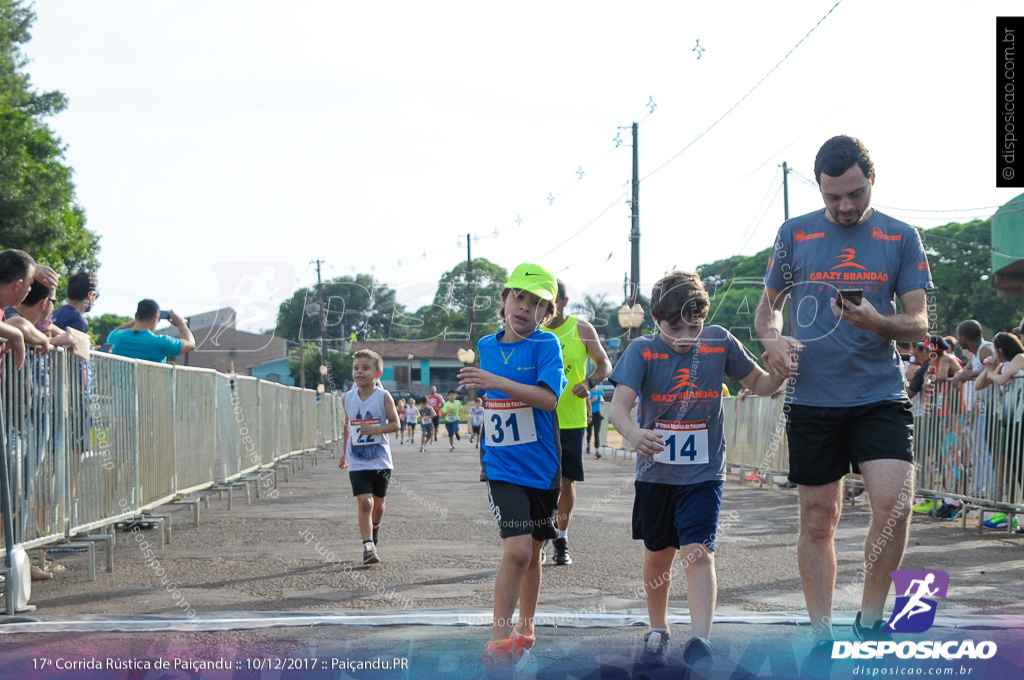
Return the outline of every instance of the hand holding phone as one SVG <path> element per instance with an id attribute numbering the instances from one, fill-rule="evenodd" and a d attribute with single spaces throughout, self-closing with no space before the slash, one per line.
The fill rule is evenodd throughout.
<path id="1" fill-rule="evenodd" d="M 159 318 L 162 320 L 168 320 L 169 318 L 168 314 L 168 310 L 161 310 L 160 313 Z"/>
<path id="2" fill-rule="evenodd" d="M 863 289 L 839 289 L 837 293 L 837 304 L 845 309 L 844 300 L 850 301 L 854 305 L 858 306 L 862 303 L 863 297 Z"/>

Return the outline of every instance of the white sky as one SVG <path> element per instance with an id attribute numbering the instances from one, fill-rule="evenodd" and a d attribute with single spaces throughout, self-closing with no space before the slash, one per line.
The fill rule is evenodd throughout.
<path id="1" fill-rule="evenodd" d="M 440 276 L 466 257 L 465 234 L 473 234 L 473 253 L 511 269 L 523 260 L 540 262 L 568 282 L 572 298 L 604 292 L 619 302 L 630 260 L 628 197 L 632 149 L 611 142 L 620 128 L 638 121 L 641 179 L 675 156 L 743 97 L 830 11 L 836 0 L 709 2 L 406 2 L 42 0 L 27 52 L 34 85 L 67 93 L 71 106 L 49 122 L 64 141 L 90 228 L 101 235 L 101 298 L 93 313 L 133 314 L 138 300 L 149 296 L 187 316 L 229 305 L 243 308 L 239 325 L 254 329 L 272 326 L 277 304 L 296 288 L 317 281 L 311 259 L 323 259 L 325 277 L 366 271 L 393 288 L 411 311 L 430 302 Z M 1022 190 L 995 188 L 995 16 L 1021 13 L 1019 2 L 845 0 L 755 91 L 694 145 L 640 184 L 642 292 L 671 267 L 690 268 L 739 253 L 749 255 L 769 246 L 783 217 L 780 164 L 813 179 L 813 158 L 821 142 L 838 133 L 862 138 L 878 171 L 873 203 L 884 211 L 921 227 L 986 217 Z M 790 175 L 790 215 L 821 208 L 817 189 Z"/>

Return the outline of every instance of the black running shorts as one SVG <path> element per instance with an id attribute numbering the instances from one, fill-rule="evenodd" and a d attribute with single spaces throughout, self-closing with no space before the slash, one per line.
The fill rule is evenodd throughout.
<path id="1" fill-rule="evenodd" d="M 859 473 L 858 463 L 871 460 L 888 459 L 902 460 L 913 463 L 913 423 L 910 400 L 880 401 L 853 407 L 818 407 L 795 404 L 787 405 L 787 432 L 790 461 L 789 480 L 799 485 L 818 486 L 836 482 L 850 472 Z"/>

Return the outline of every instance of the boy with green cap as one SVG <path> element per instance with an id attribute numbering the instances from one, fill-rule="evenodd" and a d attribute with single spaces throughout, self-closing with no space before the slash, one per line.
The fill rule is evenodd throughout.
<path id="1" fill-rule="evenodd" d="M 486 392 L 482 445 L 490 505 L 504 543 L 504 554 L 495 580 L 492 640 L 486 645 L 483 657 L 486 676 L 493 678 L 509 677 L 526 663 L 535 640 L 534 621 L 541 583 L 540 553 L 544 541 L 556 538 L 555 522 L 560 484 L 560 454 L 556 408 L 559 397 L 567 385 L 558 338 L 538 327 L 555 313 L 556 279 L 549 271 L 535 264 L 523 264 L 516 267 L 502 291 L 500 312 L 505 329 L 478 341 L 480 368 L 468 367 L 459 372 L 460 385 Z M 511 626 L 517 600 L 519 604 L 519 621 Z"/>

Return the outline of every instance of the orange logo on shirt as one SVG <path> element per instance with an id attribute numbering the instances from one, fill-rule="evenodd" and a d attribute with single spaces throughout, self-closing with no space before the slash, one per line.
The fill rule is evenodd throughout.
<path id="1" fill-rule="evenodd" d="M 847 248 L 840 252 L 842 253 L 834 258 L 842 260 L 841 264 L 835 266 L 831 268 L 833 270 L 848 267 L 854 267 L 862 270 L 867 268 L 853 261 L 855 257 L 855 250 L 852 248 Z"/>
<path id="2" fill-rule="evenodd" d="M 927 260 L 923 261 L 918 262 L 918 269 L 924 271 L 925 271 L 929 270 L 929 266 Z"/>
<path id="3" fill-rule="evenodd" d="M 807 234 L 802 230 L 795 230 L 794 235 L 796 242 L 802 242 L 814 239 L 821 238 L 825 236 L 824 232 L 817 233 Z"/>
<path id="4" fill-rule="evenodd" d="M 662 359 L 668 359 L 668 353 L 652 353 L 649 348 L 644 348 L 642 352 L 642 356 L 645 361 L 655 360 Z"/>
<path id="5" fill-rule="evenodd" d="M 874 227 L 872 231 L 872 238 L 876 240 L 897 241 L 901 241 L 902 235 L 900 234 L 895 234 L 891 235 L 885 234 L 879 227 Z"/>
<path id="6" fill-rule="evenodd" d="M 671 392 L 676 392 L 683 387 L 689 387 L 697 389 L 697 385 L 691 382 L 690 381 L 690 370 L 687 368 L 682 368 L 677 371 L 675 378 L 676 377 L 677 382 L 671 387 Z"/>
<path id="7" fill-rule="evenodd" d="M 725 353 L 725 346 L 714 347 L 710 347 L 704 344 L 700 344 L 697 351 L 701 354 L 718 353 Z"/>

